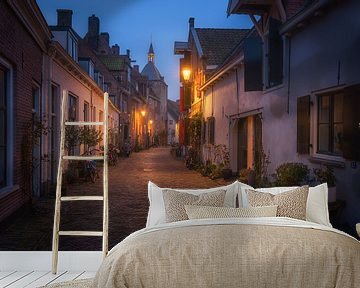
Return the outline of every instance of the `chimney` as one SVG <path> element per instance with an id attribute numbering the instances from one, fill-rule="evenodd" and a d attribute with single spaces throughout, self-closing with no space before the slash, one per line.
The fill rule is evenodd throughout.
<path id="1" fill-rule="evenodd" d="M 66 27 L 72 27 L 72 16 L 73 12 L 72 10 L 64 9 L 57 9 L 57 26 Z"/>
<path id="2" fill-rule="evenodd" d="M 109 33 L 105 32 L 103 32 L 100 34 L 103 39 L 105 39 L 105 40 L 109 47 L 109 36 L 110 38 Z"/>
<path id="3" fill-rule="evenodd" d="M 99 35 L 100 27 L 100 22 L 98 17 L 97 17 L 93 14 L 92 16 L 88 18 L 88 32 L 89 36 L 97 36 Z"/>
<path id="4" fill-rule="evenodd" d="M 138 73 L 139 73 L 139 65 L 134 65 L 133 68 L 134 71 Z"/>
<path id="5" fill-rule="evenodd" d="M 120 53 L 120 48 L 118 44 L 116 44 L 112 46 L 111 50 L 111 54 L 114 55 L 119 55 Z"/>
<path id="6" fill-rule="evenodd" d="M 127 49 L 126 52 L 127 55 L 130 59 L 130 49 Z"/>
<path id="7" fill-rule="evenodd" d="M 97 17 L 93 14 L 92 16 L 88 18 L 88 27 L 87 40 L 89 45 L 92 49 L 97 50 L 98 48 L 99 33 L 100 27 L 100 22 L 98 17 Z"/>
<path id="8" fill-rule="evenodd" d="M 192 28 L 194 28 L 194 24 L 195 18 L 194 17 L 190 17 L 189 20 L 189 30 Z"/>

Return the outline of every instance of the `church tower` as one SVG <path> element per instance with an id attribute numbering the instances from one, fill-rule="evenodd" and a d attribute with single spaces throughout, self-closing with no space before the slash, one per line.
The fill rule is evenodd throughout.
<path id="1" fill-rule="evenodd" d="M 153 45 L 151 41 L 148 53 L 148 63 L 144 67 L 141 73 L 142 76 L 146 76 L 148 80 L 149 87 L 159 101 L 160 100 L 160 108 L 156 115 L 157 121 L 157 134 L 160 138 L 160 145 L 166 145 L 167 141 L 167 111 L 168 87 L 163 76 L 162 76 L 160 72 L 155 65 L 154 61 L 155 55 Z"/>
<path id="2" fill-rule="evenodd" d="M 154 63 L 154 59 L 155 55 L 152 43 L 151 42 L 150 47 L 148 53 L 148 62 L 150 62 Z"/>

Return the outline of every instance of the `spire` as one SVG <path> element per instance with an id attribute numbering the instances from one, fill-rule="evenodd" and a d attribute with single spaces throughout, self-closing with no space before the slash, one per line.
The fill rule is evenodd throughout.
<path id="1" fill-rule="evenodd" d="M 148 62 L 153 62 L 154 64 L 154 57 L 155 55 L 153 47 L 152 42 L 151 42 L 148 53 Z"/>

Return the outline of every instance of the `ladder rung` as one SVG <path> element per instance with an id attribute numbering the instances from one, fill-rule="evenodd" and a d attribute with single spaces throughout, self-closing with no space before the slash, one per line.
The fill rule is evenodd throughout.
<path id="1" fill-rule="evenodd" d="M 63 156 L 63 159 L 68 160 L 104 160 L 104 156 Z"/>
<path id="2" fill-rule="evenodd" d="M 90 122 L 81 121 L 77 122 L 65 122 L 65 125 L 70 126 L 80 126 L 91 125 L 89 126 L 93 125 L 100 126 L 104 125 L 104 122 Z"/>
<path id="3" fill-rule="evenodd" d="M 66 236 L 103 236 L 103 232 L 97 231 L 59 231 L 59 235 Z"/>
<path id="4" fill-rule="evenodd" d="M 65 197 L 61 197 L 61 201 L 102 201 L 104 199 L 103 196 L 63 196 Z"/>

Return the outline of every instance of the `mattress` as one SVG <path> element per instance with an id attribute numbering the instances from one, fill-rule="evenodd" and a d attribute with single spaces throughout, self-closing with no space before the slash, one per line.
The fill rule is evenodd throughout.
<path id="1" fill-rule="evenodd" d="M 145 228 L 130 235 L 111 250 L 99 269 L 93 283 L 93 287 L 259 287 L 360 287 L 360 242 L 348 235 L 336 229 L 318 224 L 284 217 L 264 217 L 260 218 L 237 218 L 188 220 L 158 225 L 150 228 Z"/>

